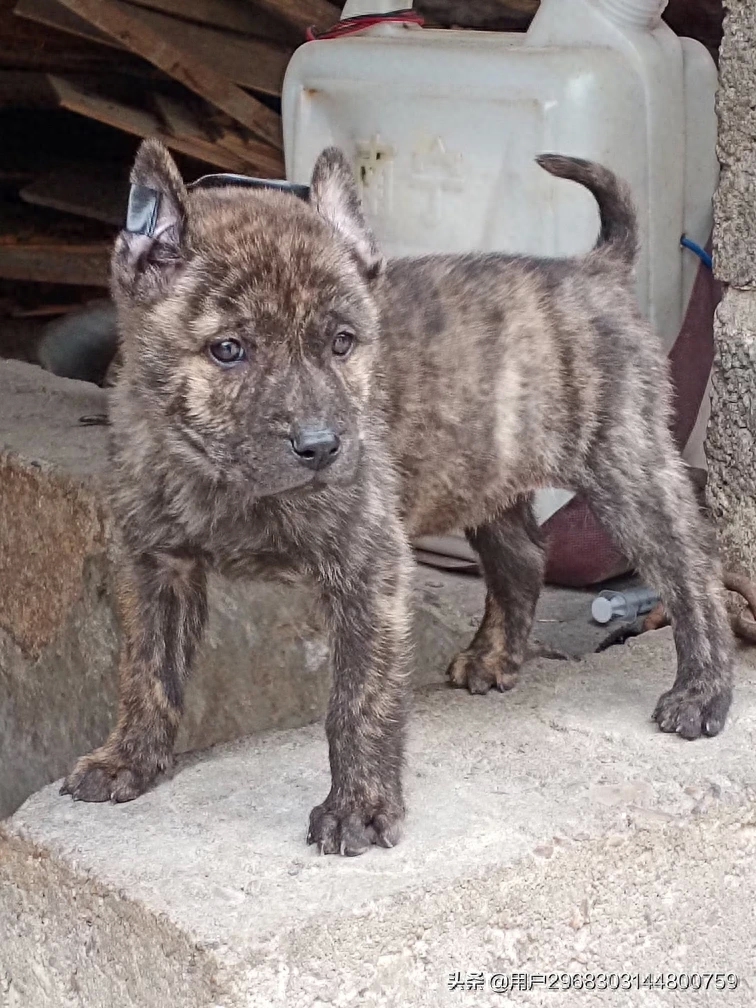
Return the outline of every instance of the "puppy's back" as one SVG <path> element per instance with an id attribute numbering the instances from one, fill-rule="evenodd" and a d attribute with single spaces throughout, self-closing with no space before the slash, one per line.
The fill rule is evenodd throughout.
<path id="1" fill-rule="evenodd" d="M 572 259 L 544 259 L 493 254 L 443 255 L 390 261 L 377 293 L 382 320 L 382 360 L 386 415 L 395 455 L 408 487 L 404 509 L 413 532 L 433 532 L 450 510 L 467 523 L 481 516 L 470 513 L 471 501 L 484 510 L 506 492 L 505 482 L 535 486 L 568 479 L 570 468 L 585 457 L 612 394 L 607 377 L 631 367 L 647 370 L 651 381 L 664 382 L 664 369 L 658 342 L 638 312 L 631 271 L 638 251 L 635 217 L 628 190 L 607 170 L 579 159 L 544 154 L 538 162 L 553 174 L 580 182 L 594 193 L 600 208 L 601 228 L 595 248 L 586 255 Z"/>

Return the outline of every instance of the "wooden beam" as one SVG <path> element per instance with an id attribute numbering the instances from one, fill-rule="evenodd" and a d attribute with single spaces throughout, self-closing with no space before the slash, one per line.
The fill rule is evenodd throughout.
<path id="1" fill-rule="evenodd" d="M 118 166 L 101 166 L 92 162 L 82 162 L 55 171 L 32 182 L 20 191 L 21 198 L 30 204 L 48 207 L 121 227 L 125 218 L 129 185 L 127 172 Z"/>
<path id="2" fill-rule="evenodd" d="M 162 38 L 167 39 L 194 61 L 221 69 L 226 80 L 263 93 L 277 96 L 281 94 L 283 77 L 293 50 L 291 46 L 283 47 L 270 42 L 187 22 L 151 10 L 132 8 L 136 17 Z M 131 6 L 118 0 L 108 0 L 127 12 Z"/>
<path id="3" fill-rule="evenodd" d="M 117 73 L 125 69 L 130 73 L 142 74 L 146 71 L 152 79 L 158 72 L 151 66 L 129 52 L 115 58 L 112 51 L 100 45 L 93 45 L 91 40 L 78 39 L 53 29 L 26 21 L 16 16 L 13 10 L 14 0 L 0 0 L 0 66 L 6 70 L 32 70 L 45 73 L 79 73 L 100 72 Z"/>
<path id="4" fill-rule="evenodd" d="M 199 59 L 172 41 L 175 33 L 160 30 L 146 23 L 140 14 L 132 13 L 133 8 L 116 0 L 59 0 L 67 9 L 80 16 L 202 97 L 278 149 L 282 149 L 282 140 L 280 116 L 237 86 L 228 77 L 214 69 L 215 65 L 224 65 L 223 50 L 217 51 L 212 65 Z M 173 19 L 167 19 L 173 24 L 181 24 Z M 185 23 L 184 28 L 197 27 Z"/>
<path id="5" fill-rule="evenodd" d="M 139 137 L 157 137 L 170 148 L 228 171 L 247 172 L 249 165 L 231 152 L 212 143 L 172 136 L 169 132 L 163 130 L 157 117 L 148 112 L 115 102 L 89 91 L 85 91 L 64 78 L 50 75 L 50 82 L 56 93 L 61 107 Z"/>
<path id="6" fill-rule="evenodd" d="M 86 40 L 96 42 L 103 45 L 125 51 L 125 47 L 106 33 L 99 31 L 85 20 L 63 7 L 55 0 L 19 0 L 14 9 L 15 14 L 26 19 Z"/>
<path id="7" fill-rule="evenodd" d="M 174 137 L 190 141 L 213 142 L 212 138 L 202 126 L 191 108 L 173 97 L 157 92 L 152 95 L 152 99 L 165 129 Z"/>
<path id="8" fill-rule="evenodd" d="M 97 243 L 86 245 L 54 244 L 0 244 L 0 278 L 21 281 L 33 281 L 84 286 L 107 287 L 109 280 L 109 267 L 112 244 Z"/>
<path id="9" fill-rule="evenodd" d="M 250 38 L 191 23 L 154 11 L 135 7 L 120 0 L 107 0 L 115 9 L 124 13 L 147 30 L 157 34 L 183 50 L 187 59 L 210 66 L 222 65 L 227 83 L 231 82 L 271 95 L 280 95 L 284 73 L 291 54 L 291 47 L 284 48 L 263 40 Z M 14 10 L 20 16 L 94 42 L 136 52 L 136 49 L 114 35 L 109 35 L 62 5 L 66 0 L 19 0 Z M 270 115 L 276 115 L 264 106 L 260 106 Z"/>
<path id="10" fill-rule="evenodd" d="M 294 45 L 302 41 L 301 33 L 281 18 L 259 9 L 257 5 L 248 4 L 237 0 L 127 0 L 130 4 L 210 26 L 277 42 L 283 45 Z"/>
<path id="11" fill-rule="evenodd" d="M 136 136 L 146 137 L 158 134 L 160 130 L 157 118 L 148 112 L 123 105 L 81 88 L 67 79 L 52 75 L 49 79 L 62 107 L 96 120 Z"/>
<path id="12" fill-rule="evenodd" d="M 333 26 L 339 19 L 339 9 L 325 0 L 255 0 L 257 5 L 270 12 L 279 16 L 298 28 L 302 33 L 310 27 L 314 27 L 319 30 L 324 30 Z"/>
<path id="13" fill-rule="evenodd" d="M 282 154 L 268 145 L 252 139 L 246 139 L 228 130 L 221 130 L 217 136 L 209 136 L 193 109 L 171 97 L 156 92 L 153 97 L 164 126 L 171 136 L 189 141 L 213 142 L 244 161 L 247 174 L 251 169 L 258 175 L 264 177 L 282 177 L 284 170 Z"/>
<path id="14" fill-rule="evenodd" d="M 264 145 L 252 138 L 244 138 L 231 131 L 222 131 L 215 139 L 216 144 L 220 146 L 243 159 L 249 167 L 248 172 L 260 177 L 283 179 L 285 175 L 284 161 L 280 152 L 274 150 L 268 145 Z"/>

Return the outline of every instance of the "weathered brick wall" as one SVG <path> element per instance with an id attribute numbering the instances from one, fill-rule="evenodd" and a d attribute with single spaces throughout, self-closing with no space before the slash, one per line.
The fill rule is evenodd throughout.
<path id="1" fill-rule="evenodd" d="M 756 577 L 756 2 L 752 0 L 730 0 L 720 56 L 720 84 L 717 107 L 719 123 L 718 146 L 722 172 L 715 203 L 714 257 L 716 275 L 727 285 L 715 321 L 717 356 L 714 376 L 712 413 L 706 444 L 709 467 L 708 499 L 717 523 L 723 555 L 726 564 Z"/>

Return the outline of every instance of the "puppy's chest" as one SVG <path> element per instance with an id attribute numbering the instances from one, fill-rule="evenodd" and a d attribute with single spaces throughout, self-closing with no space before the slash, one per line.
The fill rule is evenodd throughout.
<path id="1" fill-rule="evenodd" d="M 298 568 L 300 564 L 295 537 L 254 513 L 248 514 L 232 511 L 222 519 L 206 526 L 203 539 L 197 539 L 208 556 L 212 567 L 230 576 L 276 577 L 288 570 Z"/>
<path id="2" fill-rule="evenodd" d="M 311 574 L 322 566 L 323 553 L 330 553 L 325 544 L 339 543 L 343 538 L 337 527 L 338 519 L 330 508 L 309 506 L 302 509 L 285 504 L 281 505 L 274 499 L 244 505 L 230 497 L 228 501 L 217 501 L 214 515 L 201 529 L 191 528 L 186 530 L 207 556 L 212 567 L 231 577 L 258 577 L 269 579 L 295 580 Z M 330 557 L 338 564 L 339 558 Z"/>

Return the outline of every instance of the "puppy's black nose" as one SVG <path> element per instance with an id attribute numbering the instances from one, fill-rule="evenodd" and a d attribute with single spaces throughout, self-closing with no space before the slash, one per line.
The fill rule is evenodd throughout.
<path id="1" fill-rule="evenodd" d="M 299 461 L 308 468 L 315 470 L 321 470 L 333 463 L 340 449 L 340 439 L 334 431 L 324 428 L 305 427 L 299 429 L 291 438 L 291 446 Z"/>

